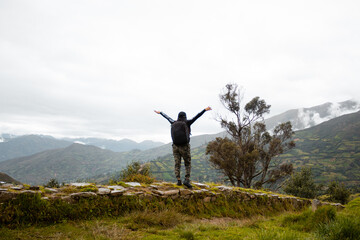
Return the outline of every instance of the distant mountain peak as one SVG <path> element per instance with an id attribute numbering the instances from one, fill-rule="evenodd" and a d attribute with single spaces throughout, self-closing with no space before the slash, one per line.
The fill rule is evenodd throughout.
<path id="1" fill-rule="evenodd" d="M 348 100 L 343 102 L 333 103 L 329 102 L 319 105 L 308 108 L 302 108 L 290 110 L 265 120 L 267 128 L 270 130 L 280 123 L 288 121 L 292 122 L 293 130 L 300 130 L 315 126 L 321 123 L 343 115 L 356 112 L 360 110 L 360 103 L 355 100 Z"/>

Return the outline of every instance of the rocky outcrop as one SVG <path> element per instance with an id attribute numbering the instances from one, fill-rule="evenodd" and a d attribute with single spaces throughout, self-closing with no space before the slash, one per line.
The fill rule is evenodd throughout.
<path id="1" fill-rule="evenodd" d="M 123 186 L 117 185 L 96 185 L 89 183 L 74 183 L 66 185 L 60 188 L 47 188 L 35 186 L 28 186 L 8 184 L 4 184 L 0 186 L 0 204 L 15 198 L 22 194 L 40 194 L 44 200 L 62 199 L 70 204 L 74 204 L 82 198 L 111 197 L 122 197 L 135 196 L 141 198 L 153 198 L 151 197 L 168 198 L 173 200 L 182 199 L 188 199 L 192 198 L 205 203 L 214 202 L 219 198 L 235 198 L 244 202 L 260 201 L 268 205 L 274 203 L 278 203 L 291 205 L 293 209 L 299 209 L 305 206 L 311 206 L 315 210 L 322 205 L 333 205 L 342 209 L 342 204 L 327 203 L 316 200 L 302 199 L 290 196 L 278 195 L 278 194 L 262 192 L 249 189 L 236 188 L 227 186 L 211 186 L 200 183 L 193 183 L 194 189 L 188 189 L 183 187 L 179 187 L 174 184 L 165 182 L 160 182 L 147 186 L 143 186 L 139 183 L 132 182 L 123 184 Z"/>

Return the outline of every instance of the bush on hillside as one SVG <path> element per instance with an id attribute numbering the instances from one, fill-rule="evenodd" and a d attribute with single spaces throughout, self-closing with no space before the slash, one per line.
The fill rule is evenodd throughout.
<path id="1" fill-rule="evenodd" d="M 145 163 L 141 164 L 140 162 L 136 161 L 131 163 L 128 166 L 120 172 L 120 181 L 129 182 L 137 182 L 141 183 L 150 184 L 155 181 L 154 179 L 151 175 L 150 169 L 150 165 L 149 163 Z"/>
<path id="2" fill-rule="evenodd" d="M 328 187 L 327 193 L 329 196 L 328 200 L 334 202 L 339 202 L 342 204 L 344 204 L 348 203 L 351 193 L 352 192 L 343 185 L 345 184 L 341 184 L 338 182 L 337 182 L 334 181 L 330 183 Z"/>
<path id="3" fill-rule="evenodd" d="M 306 198 L 315 198 L 318 194 L 320 187 L 316 185 L 313 178 L 312 173 L 310 168 L 302 168 L 301 171 L 294 174 L 291 177 L 285 184 L 283 189 L 287 194 L 291 194 L 295 196 Z"/>
<path id="4" fill-rule="evenodd" d="M 59 188 L 60 186 L 60 185 L 57 179 L 53 178 L 51 178 L 45 186 L 45 187 L 54 188 Z"/>

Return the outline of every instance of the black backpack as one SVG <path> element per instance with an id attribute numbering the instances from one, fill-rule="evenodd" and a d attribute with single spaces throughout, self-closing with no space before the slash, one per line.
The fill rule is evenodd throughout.
<path id="1" fill-rule="evenodd" d="M 175 121 L 171 126 L 171 134 L 173 142 L 176 145 L 184 145 L 190 142 L 190 133 L 189 128 L 186 123 L 187 122 L 181 121 Z"/>

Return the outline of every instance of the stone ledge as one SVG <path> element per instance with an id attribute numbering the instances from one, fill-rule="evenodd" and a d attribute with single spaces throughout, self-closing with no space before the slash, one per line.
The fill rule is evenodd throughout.
<path id="1" fill-rule="evenodd" d="M 246 191 L 241 189 L 227 186 L 216 186 L 212 188 L 208 185 L 200 183 L 193 183 L 195 189 L 188 189 L 183 187 L 179 187 L 174 184 L 165 182 L 152 184 L 147 187 L 141 186 L 141 184 L 132 182 L 133 183 L 125 183 L 127 187 L 116 185 L 97 185 L 86 183 L 74 183 L 68 184 L 63 188 L 42 188 L 34 186 L 26 189 L 24 186 L 20 185 L 16 186 L 11 184 L 6 185 L 3 184 L 0 189 L 0 203 L 8 201 L 15 198 L 20 194 L 40 194 L 43 200 L 50 200 L 61 199 L 69 203 L 75 203 L 81 198 L 110 197 L 133 197 L 146 198 L 150 199 L 154 197 L 177 199 L 185 199 L 195 198 L 205 203 L 216 201 L 219 197 L 223 196 L 232 198 L 236 198 L 242 201 L 256 201 L 257 199 L 261 199 L 267 201 L 269 205 L 272 202 L 277 202 L 281 203 L 286 202 L 297 208 L 303 206 L 312 205 L 315 200 L 300 199 L 292 196 L 281 196 L 271 193 L 257 192 L 253 190 Z M 81 189 L 93 186 L 96 192 L 81 192 Z M 330 203 L 325 203 L 321 202 L 321 205 L 332 205 L 339 208 L 343 208 L 344 206 L 340 204 Z M 69 186 L 73 187 L 72 191 L 79 189 L 79 192 L 66 193 L 66 188 Z"/>

